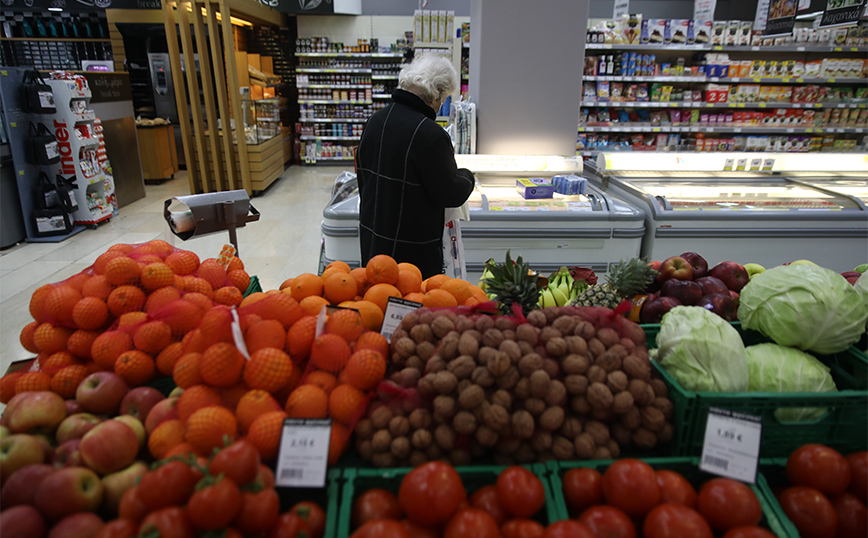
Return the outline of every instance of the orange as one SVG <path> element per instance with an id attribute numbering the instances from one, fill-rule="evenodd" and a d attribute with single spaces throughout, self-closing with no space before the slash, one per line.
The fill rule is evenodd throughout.
<path id="1" fill-rule="evenodd" d="M 240 308 L 244 308 L 248 306 L 252 305 L 266 298 L 268 296 L 263 292 L 254 292 L 244 298 L 239 306 Z"/>
<path id="2" fill-rule="evenodd" d="M 337 304 L 343 301 L 352 300 L 356 295 L 358 288 L 356 280 L 349 273 L 341 272 L 337 272 L 323 278 L 323 290 L 324 296 L 331 304 Z"/>
<path id="3" fill-rule="evenodd" d="M 423 280 L 423 276 L 421 272 L 418 267 L 411 263 L 406 262 L 402 262 L 398 264 L 399 271 L 409 271 L 414 273 L 418 276 L 420 281 Z"/>
<path id="4" fill-rule="evenodd" d="M 452 278 L 442 283 L 439 289 L 450 293 L 456 300 L 456 304 L 463 304 L 472 296 L 472 292 L 470 288 L 470 283 L 462 279 L 456 278 Z"/>
<path id="5" fill-rule="evenodd" d="M 350 357 L 351 351 L 349 344 L 342 337 L 332 334 L 325 333 L 315 339 L 310 351 L 310 358 L 314 366 L 331 373 L 336 373 L 343 369 Z"/>
<path id="6" fill-rule="evenodd" d="M 384 316 L 384 312 L 376 303 L 365 300 L 355 302 L 353 307 L 360 312 L 363 322 L 368 330 L 378 332 L 380 331 Z"/>
<path id="7" fill-rule="evenodd" d="M 390 256 L 381 254 L 373 257 L 369 260 L 365 267 L 367 280 L 372 286 L 381 283 L 395 285 L 398 280 L 399 270 L 397 262 Z"/>
<path id="8" fill-rule="evenodd" d="M 286 345 L 286 350 L 292 359 L 297 362 L 308 358 L 315 336 L 317 320 L 315 316 L 309 315 L 301 319 L 292 325 L 287 332 Z"/>
<path id="9" fill-rule="evenodd" d="M 210 298 L 206 295 L 201 293 L 195 292 L 187 292 L 182 295 L 182 299 L 186 301 L 190 302 L 196 305 L 201 309 L 203 313 L 208 311 L 214 306 Z"/>
<path id="10" fill-rule="evenodd" d="M 237 407 L 238 403 L 243 395 L 250 390 L 250 387 L 242 381 L 230 387 L 218 389 L 218 392 L 221 398 L 221 405 L 234 412 Z"/>
<path id="11" fill-rule="evenodd" d="M 81 298 L 80 292 L 73 287 L 65 284 L 56 287 L 45 296 L 44 303 L 44 311 L 48 318 L 57 324 L 70 325 L 73 323 L 73 311 L 75 306 Z"/>
<path id="12" fill-rule="evenodd" d="M 123 257 L 127 257 L 125 253 L 118 250 L 112 250 L 110 249 L 96 258 L 93 267 L 98 275 L 104 275 L 106 270 L 107 265 L 112 259 Z"/>
<path id="13" fill-rule="evenodd" d="M 357 283 L 357 293 L 362 294 L 365 292 L 370 285 L 367 280 L 366 268 L 361 267 L 350 270 L 350 275 L 353 276 Z"/>
<path id="14" fill-rule="evenodd" d="M 216 387 L 228 387 L 236 383 L 240 380 L 245 361 L 243 357 L 233 344 L 226 342 L 219 342 L 208 347 L 202 355 L 199 367 L 200 372 L 205 382 Z"/>
<path id="15" fill-rule="evenodd" d="M 237 434 L 237 422 L 231 411 L 219 406 L 211 406 L 199 409 L 192 414 L 187 422 L 186 439 L 193 447 L 197 454 L 208 457 L 215 448 L 221 448 L 234 441 Z"/>
<path id="16" fill-rule="evenodd" d="M 92 359 L 103 369 L 109 369 L 113 368 L 118 357 L 123 353 L 131 349 L 133 344 L 131 336 L 127 333 L 123 331 L 114 330 L 103 333 L 96 338 L 91 348 Z"/>
<path id="17" fill-rule="evenodd" d="M 79 364 L 75 356 L 71 353 L 67 351 L 59 351 L 48 356 L 42 364 L 40 364 L 41 370 L 49 376 L 53 376 L 64 367 L 76 364 Z"/>
<path id="18" fill-rule="evenodd" d="M 422 292 L 426 292 L 435 289 L 439 288 L 444 282 L 451 278 L 444 274 L 437 274 L 430 277 L 422 282 L 421 289 Z"/>
<path id="19" fill-rule="evenodd" d="M 243 298 L 242 293 L 238 288 L 233 285 L 228 285 L 217 289 L 214 293 L 214 302 L 229 306 L 236 306 L 240 304 Z"/>
<path id="20" fill-rule="evenodd" d="M 213 297 L 213 287 L 207 280 L 193 276 L 189 276 L 184 277 L 184 291 L 200 293 L 211 299 Z"/>
<path id="21" fill-rule="evenodd" d="M 183 421 L 176 419 L 172 419 L 163 421 L 152 431 L 148 438 L 148 449 L 152 456 L 157 460 L 165 458 L 168 451 L 178 445 L 184 443 L 185 433 L 186 428 Z"/>
<path id="22" fill-rule="evenodd" d="M 42 353 L 52 353 L 66 349 L 68 340 L 75 330 L 58 326 L 46 322 L 39 325 L 34 332 L 33 336 L 34 344 Z"/>
<path id="23" fill-rule="evenodd" d="M 162 321 L 150 321 L 143 324 L 136 329 L 133 338 L 134 345 L 136 349 L 152 355 L 156 355 L 172 342 L 172 331 L 169 325 Z"/>
<path id="24" fill-rule="evenodd" d="M 285 408 L 288 418 L 325 418 L 328 413 L 328 405 L 329 397 L 321 387 L 313 385 L 304 384 L 299 386 L 293 390 L 287 400 Z"/>
<path id="25" fill-rule="evenodd" d="M 409 270 L 400 270 L 396 286 L 403 296 L 420 291 L 422 279 L 417 273 Z"/>
<path id="26" fill-rule="evenodd" d="M 386 361 L 384 357 L 380 352 L 370 349 L 362 349 L 353 353 L 342 375 L 346 382 L 362 391 L 366 391 L 375 389 L 383 379 L 386 371 Z"/>
<path id="27" fill-rule="evenodd" d="M 282 411 L 272 411 L 259 416 L 250 426 L 246 439 L 252 443 L 257 449 L 263 462 L 271 462 L 275 460 L 277 456 L 281 439 L 284 419 L 287 418 L 287 414 Z"/>
<path id="28" fill-rule="evenodd" d="M 136 245 L 130 253 L 132 255 L 153 255 L 164 258 L 171 254 L 175 249 L 166 241 L 158 239 L 154 239 L 142 244 Z"/>
<path id="29" fill-rule="evenodd" d="M 184 354 L 189 353 L 198 353 L 200 354 L 205 351 L 210 344 L 206 339 L 201 330 L 197 328 L 184 335 L 181 341 Z"/>
<path id="30" fill-rule="evenodd" d="M 389 343 L 383 335 L 374 331 L 369 331 L 362 334 L 355 343 L 354 347 L 354 351 L 358 351 L 364 349 L 371 349 L 380 353 L 384 357 L 389 357 Z"/>
<path id="31" fill-rule="evenodd" d="M 212 308 L 204 313 L 198 326 L 198 328 L 201 332 L 205 342 L 209 345 L 219 342 L 232 342 L 232 334 L 231 330 L 232 318 L 231 311 L 227 307 L 220 305 Z"/>
<path id="32" fill-rule="evenodd" d="M 133 245 L 123 243 L 119 243 L 110 246 L 107 250 L 107 252 L 120 252 L 126 254 L 130 253 L 134 249 Z"/>
<path id="33" fill-rule="evenodd" d="M 448 292 L 441 289 L 432 289 L 425 293 L 422 302 L 424 307 L 452 307 L 457 306 L 458 303 L 454 296 Z"/>
<path id="34" fill-rule="evenodd" d="M 105 275 L 110 283 L 117 286 L 138 284 L 141 276 L 142 270 L 138 263 L 133 259 L 126 256 L 121 256 L 113 259 L 108 262 L 105 267 Z"/>
<path id="35" fill-rule="evenodd" d="M 70 399 L 74 398 L 79 385 L 89 374 L 88 370 L 85 366 L 78 364 L 74 364 L 65 367 L 58 371 L 51 379 L 50 387 L 52 391 L 58 394 L 65 399 Z"/>
<path id="36" fill-rule="evenodd" d="M 292 377 L 293 365 L 289 356 L 283 351 L 281 345 L 281 349 L 270 347 L 260 349 L 252 354 L 244 369 L 244 380 L 251 389 L 261 389 L 270 392 L 277 391 L 287 384 Z"/>
<path id="37" fill-rule="evenodd" d="M 247 272 L 242 269 L 228 271 L 228 277 L 231 283 L 243 294 L 250 286 L 251 278 Z"/>
<path id="38" fill-rule="evenodd" d="M 302 273 L 294 278 L 290 286 L 292 298 L 300 302 L 305 298 L 311 296 L 322 296 L 323 290 L 323 282 L 320 276 L 310 273 Z"/>
<path id="39" fill-rule="evenodd" d="M 346 262 L 339 260 L 334 260 L 327 265 L 325 270 L 333 269 L 331 270 L 337 270 L 342 272 L 349 273 L 351 270 L 350 266 Z"/>
<path id="40" fill-rule="evenodd" d="M 172 270 L 167 264 L 161 262 L 157 262 L 146 265 L 142 270 L 140 279 L 143 287 L 148 291 L 156 290 L 165 286 L 173 286 L 175 275 Z"/>
<path id="41" fill-rule="evenodd" d="M 319 314 L 323 307 L 330 304 L 328 300 L 323 297 L 315 295 L 311 295 L 301 300 L 299 304 L 306 314 L 315 316 Z"/>
<path id="42" fill-rule="evenodd" d="M 67 342 L 67 347 L 68 351 L 77 357 L 83 359 L 92 359 L 92 346 L 98 336 L 103 333 L 96 331 L 80 330 L 74 332 L 69 338 Z"/>
<path id="43" fill-rule="evenodd" d="M 471 291 L 472 296 L 477 299 L 480 303 L 490 301 L 485 291 L 481 289 L 478 285 L 470 284 L 469 287 Z"/>
<path id="44" fill-rule="evenodd" d="M 238 270 L 244 270 L 245 266 L 242 260 L 237 256 L 233 256 L 229 261 L 227 268 L 227 272 L 230 272 Z"/>
<path id="45" fill-rule="evenodd" d="M 152 316 L 158 313 L 163 307 L 172 302 L 181 299 L 181 291 L 170 285 L 151 291 L 148 295 L 145 305 L 145 311 Z"/>
<path id="46" fill-rule="evenodd" d="M 95 297 L 105 301 L 114 287 L 112 285 L 104 275 L 94 275 L 82 286 L 81 293 L 83 297 Z"/>
<path id="47" fill-rule="evenodd" d="M 19 341 L 24 349 L 32 353 L 39 353 L 39 348 L 35 345 L 34 336 L 36 331 L 40 324 L 38 321 L 32 321 L 23 328 L 19 336 Z"/>
<path id="48" fill-rule="evenodd" d="M 7 404 L 15 395 L 15 385 L 17 381 L 25 372 L 17 371 L 16 372 L 8 373 L 0 377 L 0 402 Z"/>
<path id="49" fill-rule="evenodd" d="M 63 285 L 70 286 L 80 293 L 81 293 L 83 287 L 87 281 L 91 278 L 91 274 L 85 272 L 81 272 L 74 275 L 63 281 Z"/>
<path id="50" fill-rule="evenodd" d="M 464 304 L 464 306 L 474 306 L 481 303 L 480 302 L 476 297 L 471 296 L 471 297 L 466 300 Z"/>
<path id="51" fill-rule="evenodd" d="M 263 321 L 263 320 L 259 315 L 251 313 L 244 313 L 239 315 L 239 326 L 241 330 L 242 334 L 246 335 L 249 329 L 255 325 Z M 284 330 L 281 324 L 281 330 Z M 271 321 L 277 321 L 275 320 L 268 320 Z M 285 334 L 284 339 L 285 341 Z"/>
<path id="52" fill-rule="evenodd" d="M 327 372 L 320 370 L 314 370 L 306 375 L 305 380 L 305 384 L 315 385 L 323 389 L 326 394 L 329 394 L 337 384 L 336 377 Z"/>
<path id="53" fill-rule="evenodd" d="M 405 295 L 403 298 L 406 300 L 415 302 L 421 304 L 424 298 L 424 294 L 420 292 L 416 292 Z"/>
<path id="54" fill-rule="evenodd" d="M 279 287 L 279 290 L 282 291 L 289 288 L 291 294 L 291 288 L 292 282 L 295 278 L 289 278 L 285 280 L 284 280 Z"/>
<path id="55" fill-rule="evenodd" d="M 202 354 L 198 352 L 188 352 L 181 355 L 175 362 L 172 372 L 172 376 L 174 381 L 177 386 L 185 389 L 204 383 L 199 366 L 200 366 Z"/>
<path id="56" fill-rule="evenodd" d="M 348 384 L 341 384 L 334 389 L 329 396 L 329 414 L 335 421 L 348 426 L 352 425 L 358 417 L 364 411 L 365 396 L 360 390 Z"/>
<path id="57" fill-rule="evenodd" d="M 222 399 L 216 390 L 210 387 L 203 385 L 194 385 L 185 389 L 181 394 L 176 405 L 178 416 L 185 424 L 193 414 L 195 412 L 200 409 L 211 406 L 220 406 Z"/>
<path id="58" fill-rule="evenodd" d="M 156 312 L 152 314 L 154 318 L 166 324 L 174 337 L 181 337 L 198 327 L 204 316 L 204 311 L 196 304 L 188 300 L 182 299 L 168 303 L 161 308 Z"/>
<path id="59" fill-rule="evenodd" d="M 267 320 L 261 320 L 257 323 L 250 325 L 244 333 L 244 338 L 248 353 L 251 355 L 258 350 L 266 348 L 276 348 L 283 351 L 285 345 L 287 332 L 279 321 L 271 319 Z"/>
<path id="60" fill-rule="evenodd" d="M 178 456 L 188 459 L 190 455 L 195 457 L 195 453 L 192 445 L 186 442 L 181 442 L 183 443 L 178 444 L 166 451 L 163 457 L 164 459 L 173 457 Z"/>
<path id="61" fill-rule="evenodd" d="M 15 393 L 18 394 L 29 391 L 50 391 L 51 377 L 47 374 L 43 372 L 26 372 L 15 381 Z"/>
<path id="62" fill-rule="evenodd" d="M 254 389 L 246 392 L 240 399 L 237 405 L 235 413 L 240 431 L 246 432 L 258 417 L 268 412 L 279 411 L 283 414 L 283 410 L 280 405 L 269 392 L 264 390 Z"/>
<path id="63" fill-rule="evenodd" d="M 114 368 L 115 372 L 131 387 L 143 386 L 154 378 L 155 366 L 153 359 L 146 353 L 136 350 L 131 350 L 121 354 L 116 361 Z"/>
<path id="64" fill-rule="evenodd" d="M 328 460 L 328 464 L 332 465 L 336 464 L 347 445 L 351 431 L 349 429 L 337 422 L 333 422 L 332 425 L 330 439 Z"/>
<path id="65" fill-rule="evenodd" d="M 147 254 L 139 256 L 132 254 L 129 256 L 136 260 L 142 270 L 148 265 L 155 263 L 162 263 L 163 259 L 158 256 L 154 254 Z"/>
<path id="66" fill-rule="evenodd" d="M 113 290 L 106 301 L 109 309 L 113 315 L 118 316 L 131 311 L 140 311 L 144 307 L 146 300 L 146 294 L 139 288 L 132 285 L 121 285 Z"/>
<path id="67" fill-rule="evenodd" d="M 341 309 L 329 315 L 325 324 L 325 332 L 339 336 L 349 343 L 355 342 L 365 329 L 359 312 L 352 309 Z"/>
<path id="68" fill-rule="evenodd" d="M 131 333 L 132 334 L 135 328 L 147 321 L 147 313 L 142 311 L 135 311 L 122 314 L 117 320 L 117 329 L 121 329 Z"/>
<path id="69" fill-rule="evenodd" d="M 258 315 L 265 320 L 278 320 L 286 329 L 305 315 L 305 311 L 295 299 L 284 293 L 278 292 L 274 294 L 268 295 L 251 307 L 250 311 Z"/>
<path id="70" fill-rule="evenodd" d="M 385 312 L 388 301 L 388 297 L 402 298 L 403 296 L 399 290 L 394 285 L 383 283 L 379 283 L 371 286 L 364 295 L 364 300 L 371 302 L 380 308 L 381 311 Z"/>
<path id="71" fill-rule="evenodd" d="M 208 282 L 211 286 L 215 290 L 227 285 L 227 284 L 231 284 L 225 267 L 221 265 L 214 259 L 208 259 L 201 263 L 196 273 L 196 276 Z"/>
<path id="72" fill-rule="evenodd" d="M 181 356 L 183 350 L 183 346 L 181 342 L 174 342 L 165 347 L 157 356 L 155 362 L 158 371 L 165 376 L 171 376 L 175 365 Z"/>
<path id="73" fill-rule="evenodd" d="M 172 270 L 176 275 L 189 275 L 196 271 L 200 263 L 198 256 L 194 252 L 181 250 L 169 254 L 165 259 L 165 262 Z"/>

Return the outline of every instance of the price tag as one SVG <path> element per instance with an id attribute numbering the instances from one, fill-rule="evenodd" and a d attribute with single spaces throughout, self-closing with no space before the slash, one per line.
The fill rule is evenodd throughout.
<path id="1" fill-rule="evenodd" d="M 733 412 L 723 409 L 712 407 L 708 409 L 708 417 L 703 446 L 700 469 L 707 472 L 749 483 L 755 483 L 759 456 L 762 425 L 761 417 Z"/>
<path id="2" fill-rule="evenodd" d="M 391 336 L 400 324 L 403 318 L 406 314 L 424 306 L 420 303 L 394 297 L 389 297 L 381 330 L 381 334 L 391 343 Z"/>
<path id="3" fill-rule="evenodd" d="M 775 160 L 774 158 L 769 158 L 765 159 L 762 166 L 762 170 L 766 171 L 770 171 L 772 170 L 774 166 Z"/>
<path id="4" fill-rule="evenodd" d="M 723 170 L 732 170 L 734 165 L 734 159 L 730 158 L 725 159 Z"/>
<path id="5" fill-rule="evenodd" d="M 324 487 L 326 482 L 326 476 L 331 430 L 331 419 L 284 419 L 275 479 L 275 485 L 283 487 Z"/>
<path id="6" fill-rule="evenodd" d="M 737 163 L 736 170 L 741 171 L 742 171 L 746 170 L 747 164 L 747 159 L 745 158 L 740 158 L 742 159 L 738 159 Z"/>
<path id="7" fill-rule="evenodd" d="M 758 158 L 754 158 L 756 159 L 751 159 L 750 163 L 750 167 L 749 170 L 760 170 L 761 168 L 762 163 L 762 159 Z"/>

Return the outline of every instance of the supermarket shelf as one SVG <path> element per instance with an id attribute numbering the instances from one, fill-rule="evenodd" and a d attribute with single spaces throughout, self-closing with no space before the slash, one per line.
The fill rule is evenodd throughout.
<path id="1" fill-rule="evenodd" d="M 298 120 L 303 123 L 363 123 L 367 121 L 367 118 L 302 118 Z"/>
<path id="2" fill-rule="evenodd" d="M 621 101 L 617 102 L 599 101 L 582 101 L 581 107 L 630 107 L 653 108 L 673 108 L 677 107 L 686 108 L 743 108 L 752 109 L 775 108 L 811 109 L 820 108 L 868 108 L 868 104 L 864 103 L 752 103 L 715 103 L 693 102 L 631 102 Z"/>
<path id="3" fill-rule="evenodd" d="M 350 163 L 354 161 L 352 157 L 347 158 L 343 157 L 319 157 L 314 161 L 305 161 L 304 164 L 307 165 L 332 165 L 336 163 Z"/>
<path id="4" fill-rule="evenodd" d="M 664 82 L 713 83 L 823 83 L 831 84 L 836 83 L 842 84 L 851 83 L 865 84 L 868 80 L 867 78 L 828 78 L 764 77 L 716 77 L 694 76 L 584 76 L 582 80 L 589 81 Z"/>
<path id="5" fill-rule="evenodd" d="M 700 126 L 668 126 L 631 124 L 629 125 L 595 126 L 579 126 L 578 132 L 653 132 L 670 133 L 701 132 L 730 133 L 757 134 L 825 134 L 835 133 L 848 134 L 860 134 L 868 132 L 868 128 L 838 127 L 790 127 L 786 126 L 774 127 L 741 127 L 704 125 Z"/>
<path id="6" fill-rule="evenodd" d="M 370 69 L 346 68 L 308 68 L 298 67 L 295 72 L 304 73 L 370 73 L 373 71 Z"/>
<path id="7" fill-rule="evenodd" d="M 345 100 L 323 99 L 298 99 L 298 103 L 303 104 L 372 104 L 372 100 Z"/>
<path id="8" fill-rule="evenodd" d="M 687 45 L 664 45 L 656 46 L 629 44 L 607 44 L 594 43 L 585 45 L 587 50 L 627 50 L 652 51 L 682 50 L 687 51 L 717 51 L 773 53 L 778 52 L 868 52 L 868 47 L 841 46 L 827 45 L 797 45 L 775 46 L 736 46 L 699 44 Z"/>
<path id="9" fill-rule="evenodd" d="M 368 88 L 372 85 L 368 84 L 356 84 L 342 85 L 320 84 L 310 84 L 306 85 L 301 85 L 296 87 L 300 88 L 323 89 L 361 89 Z"/>
<path id="10" fill-rule="evenodd" d="M 397 75 L 393 76 L 389 75 L 372 75 L 372 80 L 396 80 L 399 78 Z"/>
<path id="11" fill-rule="evenodd" d="M 352 58 L 402 58 L 403 54 L 398 52 L 382 53 L 360 53 L 326 52 L 298 52 L 294 55 L 298 57 L 311 57 Z"/>
<path id="12" fill-rule="evenodd" d="M 422 41 L 413 43 L 414 49 L 423 48 L 432 48 L 451 49 L 453 45 L 453 42 L 448 42 L 444 43 L 438 42 L 420 42 Z"/>
<path id="13" fill-rule="evenodd" d="M 359 141 L 361 137 L 357 136 L 320 136 L 302 135 L 299 140 L 325 140 L 348 141 Z"/>
<path id="14" fill-rule="evenodd" d="M 11 37 L 13 38 L 5 37 L 0 37 L 0 41 L 41 42 L 110 42 L 112 39 L 104 38 L 71 38 L 49 37 Z"/>
<path id="15" fill-rule="evenodd" d="M 387 99 L 391 98 L 391 94 L 373 94 L 372 97 L 374 99 Z"/>

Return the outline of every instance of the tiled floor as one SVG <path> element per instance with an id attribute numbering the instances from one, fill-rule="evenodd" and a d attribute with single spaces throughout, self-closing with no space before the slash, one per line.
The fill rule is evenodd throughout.
<path id="1" fill-rule="evenodd" d="M 168 241 L 177 247 L 193 251 L 202 259 L 217 256 L 223 245 L 229 242 L 228 233 L 224 232 L 182 241 L 171 233 L 163 215 L 164 201 L 173 197 L 190 194 L 186 172 L 182 171 L 172 180 L 159 185 L 146 185 L 146 197 L 122 208 L 117 216 L 93 230 L 88 229 L 60 243 L 23 243 L 0 252 L 0 373 L 5 372 L 10 363 L 33 356 L 19 344 L 19 332 L 31 319 L 28 307 L 31 295 L 41 285 L 61 281 L 86 268 L 111 245 L 118 243 L 139 243 L 158 238 Z M 320 252 L 322 211 L 329 201 L 334 180 L 344 166 L 291 166 L 267 191 L 251 200 L 251 204 L 261 213 L 260 220 L 238 230 L 238 246 L 247 271 L 252 275 L 257 275 L 264 290 L 277 288 L 286 279 L 304 272 L 317 272 Z"/>

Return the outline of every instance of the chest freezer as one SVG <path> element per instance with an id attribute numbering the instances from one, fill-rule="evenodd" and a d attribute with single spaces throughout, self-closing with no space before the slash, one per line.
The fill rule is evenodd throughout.
<path id="1" fill-rule="evenodd" d="M 741 154 L 670 154 L 655 155 L 600 155 L 590 179 L 605 192 L 620 196 L 643 209 L 646 215 L 646 231 L 642 246 L 642 255 L 658 260 L 687 251 L 697 251 L 712 264 L 725 260 L 773 266 L 799 259 L 808 259 L 837 271 L 850 270 L 868 259 L 868 210 L 858 197 L 805 181 L 808 177 L 792 178 L 791 174 L 819 177 L 808 172 L 824 167 L 830 170 L 849 167 L 852 174 L 865 167 L 863 156 L 822 154 L 781 155 Z"/>
<path id="2" fill-rule="evenodd" d="M 598 274 L 606 273 L 610 264 L 638 255 L 645 232 L 645 213 L 590 184 L 586 193 L 566 196 L 555 193 L 553 198 L 526 200 L 516 190 L 516 177 L 550 177 L 560 174 L 582 175 L 582 159 L 571 157 L 456 155 L 459 167 L 469 168 L 477 178 L 477 184 L 467 203 L 470 221 L 460 223 L 468 277 L 473 282 L 481 276 L 485 262 L 491 258 L 501 261 L 509 249 L 513 258 L 520 255 L 536 270 L 544 274 L 556 271 L 561 266 L 579 265 L 593 269 Z M 359 202 L 357 184 L 352 179 L 339 188 L 323 212 L 323 264 L 339 258 L 355 268 L 360 262 L 358 231 Z"/>

